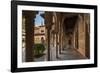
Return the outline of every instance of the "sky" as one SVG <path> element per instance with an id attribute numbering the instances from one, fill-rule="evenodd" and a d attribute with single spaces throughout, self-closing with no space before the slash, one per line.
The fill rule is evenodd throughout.
<path id="1" fill-rule="evenodd" d="M 43 11 L 39 11 L 37 15 L 36 13 L 35 24 L 37 26 L 44 25 L 44 18 L 40 16 L 40 14 L 44 14 L 44 12 Z"/>

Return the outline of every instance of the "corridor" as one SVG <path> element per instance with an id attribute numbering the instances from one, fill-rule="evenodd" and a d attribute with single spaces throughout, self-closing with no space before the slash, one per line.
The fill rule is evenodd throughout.
<path id="1" fill-rule="evenodd" d="M 67 48 L 62 51 L 61 54 L 58 55 L 58 58 L 56 58 L 56 56 L 55 52 L 56 52 L 55 48 L 52 48 L 52 52 L 51 56 L 52 54 L 51 59 L 52 61 L 63 60 L 74 60 L 83 59 L 87 59 L 78 52 L 74 49 L 67 49 Z"/>

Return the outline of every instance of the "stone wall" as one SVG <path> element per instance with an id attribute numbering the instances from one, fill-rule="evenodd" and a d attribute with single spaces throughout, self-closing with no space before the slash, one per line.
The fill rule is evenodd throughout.
<path id="1" fill-rule="evenodd" d="M 78 35 L 79 39 L 78 37 L 79 41 L 77 42 L 79 42 L 79 46 L 78 50 L 81 54 L 85 56 L 85 26 L 82 16 L 79 16 L 78 27 Z"/>

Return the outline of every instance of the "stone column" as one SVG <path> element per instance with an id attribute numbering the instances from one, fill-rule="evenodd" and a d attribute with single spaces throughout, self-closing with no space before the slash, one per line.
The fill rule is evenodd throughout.
<path id="1" fill-rule="evenodd" d="M 50 61 L 51 59 L 51 55 L 50 42 L 50 38 L 51 34 L 50 36 L 50 31 L 52 24 L 52 13 L 50 12 L 45 12 L 45 21 L 47 32 L 47 60 Z"/>
<path id="2" fill-rule="evenodd" d="M 59 17 L 59 54 L 61 54 L 61 21 Z"/>
<path id="3" fill-rule="evenodd" d="M 64 29 L 64 25 L 62 25 L 62 50 L 64 50 L 64 40 L 65 42 L 64 37 L 64 32 L 65 34 Z"/>
<path id="4" fill-rule="evenodd" d="M 33 40 L 34 36 L 34 20 L 33 22 L 35 15 L 36 14 L 32 11 L 24 11 L 22 12 L 23 16 L 25 16 L 26 21 L 25 22 L 25 29 L 26 37 L 25 41 L 26 45 L 26 60 L 24 61 L 28 62 L 32 62 L 33 60 L 33 50 L 34 38 Z"/>
<path id="5" fill-rule="evenodd" d="M 47 39 L 48 37 L 47 45 L 48 43 L 47 49 L 48 49 L 47 53 L 48 55 L 47 60 L 50 61 L 51 60 L 50 57 L 51 56 L 50 53 L 50 29 L 47 29 Z"/>
<path id="6" fill-rule="evenodd" d="M 58 58 L 58 33 L 56 33 L 56 58 Z"/>
<path id="7" fill-rule="evenodd" d="M 55 44 L 55 35 L 53 31 L 53 48 Z"/>
<path id="8" fill-rule="evenodd" d="M 61 48 L 63 52 L 63 32 L 64 34 L 63 29 L 63 21 L 61 24 Z"/>
<path id="9" fill-rule="evenodd" d="M 55 33 L 56 45 L 56 58 L 58 58 L 58 27 L 59 29 L 58 25 L 57 14 L 56 12 L 55 15 L 56 13 L 55 18 Z"/>

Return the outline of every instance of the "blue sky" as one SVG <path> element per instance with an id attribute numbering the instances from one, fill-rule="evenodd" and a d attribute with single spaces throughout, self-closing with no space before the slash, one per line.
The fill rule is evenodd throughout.
<path id="1" fill-rule="evenodd" d="M 40 16 L 40 14 L 44 14 L 44 12 L 43 11 L 39 11 L 37 15 L 36 13 L 35 24 L 37 26 L 44 25 L 44 18 Z"/>

